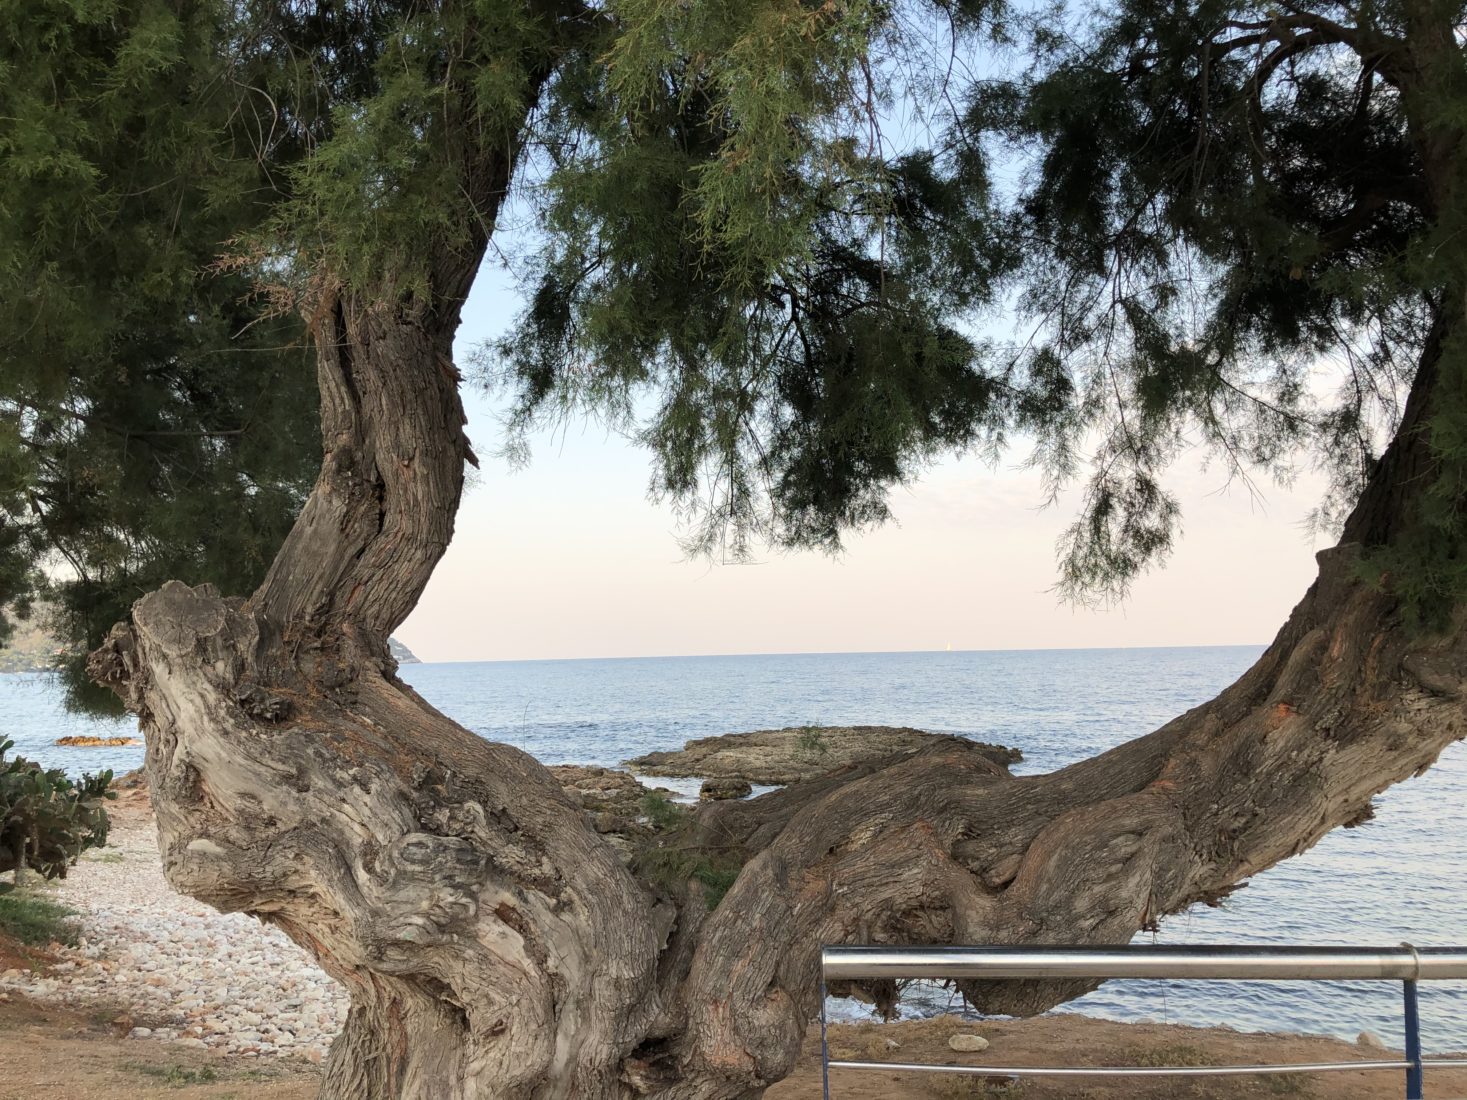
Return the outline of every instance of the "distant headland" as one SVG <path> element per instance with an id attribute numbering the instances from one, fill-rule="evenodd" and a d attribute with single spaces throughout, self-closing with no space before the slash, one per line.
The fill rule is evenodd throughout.
<path id="1" fill-rule="evenodd" d="M 28 620 L 16 622 L 14 632 L 8 644 L 0 647 L 0 673 L 35 673 L 52 671 L 67 655 L 66 646 L 44 628 L 44 619 L 40 614 Z M 405 645 L 395 639 L 389 639 L 390 654 L 400 665 L 422 663 Z"/>

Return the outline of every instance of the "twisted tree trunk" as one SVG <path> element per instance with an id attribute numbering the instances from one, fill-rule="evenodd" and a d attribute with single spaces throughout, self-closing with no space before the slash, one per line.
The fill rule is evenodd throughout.
<path id="1" fill-rule="evenodd" d="M 847 769 L 752 801 L 699 806 L 678 841 L 736 857 L 743 870 L 712 911 L 696 881 L 670 888 L 640 880 L 534 759 L 457 727 L 396 678 L 385 640 L 412 608 L 451 536 L 468 453 L 450 348 L 459 310 L 487 238 L 432 256 L 433 295 L 410 310 L 363 292 L 323 288 L 315 310 L 325 455 L 318 485 L 260 590 L 245 601 L 175 582 L 144 598 L 92 658 L 92 670 L 141 716 L 166 875 L 177 889 L 226 910 L 248 911 L 283 929 L 351 992 L 351 1015 L 328 1060 L 322 1096 L 344 1100 L 752 1099 L 791 1070 L 816 999 L 821 942 L 1120 943 L 1165 914 L 1223 895 L 1243 879 L 1309 846 L 1331 828 L 1367 818 L 1372 794 L 1423 769 L 1464 732 L 1464 621 L 1430 637 L 1409 633 L 1388 590 L 1363 583 L 1355 568 L 1362 548 L 1390 544 L 1409 523 L 1414 486 L 1430 463 L 1427 426 L 1447 319 L 1427 345 L 1401 430 L 1362 498 L 1340 546 L 1319 556 L 1320 576 L 1259 662 L 1225 693 L 1147 736 L 1051 775 L 1017 778 L 977 756 L 943 749 Z M 994 1010 L 1035 1012 L 1080 991 L 1071 984 L 1006 984 L 968 992 Z M 492 215 L 513 170 L 513 150 L 478 159 L 471 182 Z"/>
<path id="2" fill-rule="evenodd" d="M 1365 819 L 1373 793 L 1430 765 L 1445 745 L 1463 736 L 1464 632 L 1416 637 L 1401 625 L 1392 597 L 1357 578 L 1359 544 L 1392 538 L 1423 462 L 1433 350 L 1423 364 L 1402 431 L 1352 518 L 1344 545 L 1320 555 L 1320 576 L 1258 664 L 1223 694 L 1150 735 L 1051 775 L 1015 778 L 976 755 L 942 751 L 860 766 L 748 802 L 701 806 L 682 838 L 744 859 L 738 880 L 711 914 L 696 884 L 670 895 L 637 880 L 541 765 L 517 750 L 485 741 L 444 718 L 395 677 L 384 639 L 408 611 L 447 541 L 465 451 L 446 327 L 335 301 L 320 342 L 328 446 L 320 485 L 263 588 L 247 602 L 174 583 L 142 600 L 94 658 L 94 672 L 120 690 L 142 718 L 166 872 L 174 887 L 226 910 L 245 910 L 281 927 L 350 990 L 353 1008 L 329 1060 L 323 1096 L 344 1098 L 753 1097 L 790 1071 L 815 1002 L 821 942 L 1120 943 L 1160 916 L 1217 896 L 1340 825 Z M 1080 991 L 1074 985 L 1005 983 L 969 992 L 993 1010 L 1035 1012 Z"/>
<path id="3" fill-rule="evenodd" d="M 285 929 L 352 992 L 351 1016 L 328 1065 L 324 1095 L 336 1097 L 614 1096 L 621 1057 L 643 1032 L 656 953 L 647 900 L 605 842 L 583 823 L 546 771 L 518 750 L 485 742 L 442 717 L 395 678 L 385 639 L 412 608 L 450 536 L 468 454 L 450 349 L 461 296 L 480 258 L 476 251 L 440 273 L 442 310 L 403 315 L 348 295 L 327 293 L 316 314 L 325 455 L 318 485 L 260 590 L 246 602 L 174 582 L 136 604 L 131 626 L 119 626 L 92 663 L 97 676 L 117 687 L 142 719 L 165 868 L 174 887 L 226 910 L 248 910 Z"/>

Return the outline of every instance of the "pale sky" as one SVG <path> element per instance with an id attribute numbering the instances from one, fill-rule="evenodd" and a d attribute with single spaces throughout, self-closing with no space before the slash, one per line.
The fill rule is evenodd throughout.
<path id="1" fill-rule="evenodd" d="M 516 471 L 492 455 L 501 440 L 493 406 L 480 393 L 468 391 L 469 433 L 482 462 L 481 476 L 464 500 L 454 541 L 413 614 L 396 634 L 424 661 L 446 661 L 758 653 L 1162 646 L 1267 643 L 1316 574 L 1312 553 L 1327 543 L 1307 533 L 1302 521 L 1319 500 L 1324 482 L 1306 474 L 1288 491 L 1263 481 L 1261 503 L 1219 470 L 1203 471 L 1195 461 L 1178 467 L 1170 484 L 1184 508 L 1184 535 L 1166 568 L 1140 579 L 1126 605 L 1113 610 L 1071 609 L 1054 595 L 1056 540 L 1073 517 L 1073 499 L 1042 511 L 1038 474 L 1017 468 L 1025 455 L 1011 453 L 995 471 L 978 459 L 949 460 L 891 499 L 897 523 L 851 540 L 838 561 L 816 553 L 766 553 L 758 564 L 718 565 L 683 559 L 671 510 L 647 501 L 647 454 L 587 423 L 537 444 L 529 468 Z M 487 265 L 466 307 L 457 358 L 506 324 L 519 300 L 505 273 Z"/>

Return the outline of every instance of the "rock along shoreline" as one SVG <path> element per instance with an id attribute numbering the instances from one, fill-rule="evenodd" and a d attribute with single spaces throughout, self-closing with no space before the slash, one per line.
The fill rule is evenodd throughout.
<path id="1" fill-rule="evenodd" d="M 76 947 L 52 946 L 54 961 L 41 972 L 0 963 L 0 997 L 17 994 L 33 1000 L 115 1012 L 115 1031 L 133 1038 L 246 1057 L 298 1056 L 319 1064 L 344 1023 L 348 1007 L 346 992 L 280 931 L 245 914 L 224 914 L 173 891 L 163 876 L 151 803 L 140 772 L 119 780 L 120 799 L 108 809 L 114 821 L 106 848 L 86 852 L 67 878 L 44 887 L 47 896 L 75 911 L 80 934 Z M 749 782 L 784 785 L 867 759 L 914 751 L 937 741 L 956 741 L 1002 764 L 1019 757 L 1017 751 L 911 728 L 867 727 L 804 727 L 726 735 L 689 742 L 680 752 L 650 754 L 627 765 L 644 773 L 709 779 L 704 797 L 741 797 Z M 675 792 L 643 785 L 627 770 L 563 764 L 551 769 L 569 798 L 628 860 L 646 827 L 642 802 L 647 796 L 676 797 Z"/>

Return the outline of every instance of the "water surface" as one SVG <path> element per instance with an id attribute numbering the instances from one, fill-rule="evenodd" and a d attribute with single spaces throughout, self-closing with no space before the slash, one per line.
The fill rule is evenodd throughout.
<path id="1" fill-rule="evenodd" d="M 428 700 L 478 734 L 521 747 L 546 763 L 579 762 L 607 765 L 704 735 L 802 724 L 891 724 L 947 731 L 1020 747 L 1026 756 L 1018 772 L 1049 771 L 1138 736 L 1215 694 L 1253 662 L 1261 647 L 793 655 L 405 665 L 402 673 Z M 1216 909 L 1200 908 L 1171 918 L 1142 941 L 1380 945 L 1409 940 L 1421 945 L 1467 943 L 1467 744 L 1450 748 L 1435 769 L 1378 797 L 1376 819 L 1354 830 L 1337 830 L 1309 852 L 1263 874 Z M 1240 983 L 1116 982 L 1069 1007 L 1114 1018 L 1354 1035 L 1366 1028 L 1395 1043 L 1399 1035 L 1399 988 L 1387 983 Z M 120 722 L 103 728 L 65 714 L 44 677 L 0 676 L 0 735 L 15 738 L 26 755 L 70 769 L 137 766 L 141 749 L 63 750 L 50 743 L 66 733 L 126 733 L 131 727 Z M 1423 1026 L 1428 1048 L 1467 1049 L 1467 983 L 1424 983 Z M 924 1014 L 945 1007 L 945 994 L 930 988 L 912 995 L 905 1011 Z"/>

